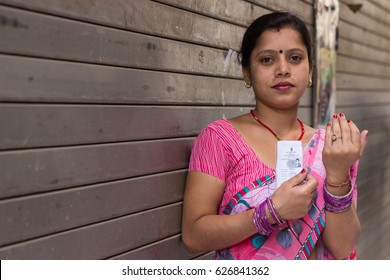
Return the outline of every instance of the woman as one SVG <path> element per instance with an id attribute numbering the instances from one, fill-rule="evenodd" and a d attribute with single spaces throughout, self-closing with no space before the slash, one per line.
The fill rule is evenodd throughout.
<path id="1" fill-rule="evenodd" d="M 259 17 L 248 28 L 243 38 L 240 54 L 245 87 L 253 87 L 256 101 L 255 109 L 248 113 L 229 120 L 221 119 L 212 123 L 202 130 L 193 145 L 184 199 L 182 231 L 184 244 L 192 252 L 216 250 L 216 259 L 355 259 L 355 247 L 360 231 L 360 225 L 356 212 L 356 179 L 357 163 L 365 148 L 367 131 L 360 132 L 354 123 L 346 119 L 344 114 L 335 115 L 325 130 L 316 130 L 304 124 L 297 118 L 300 99 L 311 82 L 313 70 L 312 47 L 308 30 L 300 19 L 288 13 L 277 12 Z M 301 140 L 303 148 L 303 170 L 277 188 L 275 179 L 276 143 L 280 140 Z"/>

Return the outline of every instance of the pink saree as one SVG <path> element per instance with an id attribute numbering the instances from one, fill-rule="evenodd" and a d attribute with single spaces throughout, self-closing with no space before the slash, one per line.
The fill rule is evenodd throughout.
<path id="1" fill-rule="evenodd" d="M 315 249 L 317 253 L 317 259 L 333 259 L 333 257 L 324 247 L 321 240 L 321 234 L 326 224 L 326 216 L 324 208 L 323 189 L 323 185 L 326 177 L 326 173 L 322 161 L 322 151 L 324 143 L 324 130 L 317 130 L 315 135 L 304 149 L 304 166 L 308 171 L 312 175 L 317 179 L 319 183 L 316 194 L 311 207 L 307 214 L 303 218 L 288 221 L 283 227 L 276 230 L 269 236 L 257 234 L 249 238 L 234 246 L 217 251 L 215 255 L 216 259 L 240 259 L 253 260 L 257 259 L 268 260 L 284 259 L 287 260 L 301 260 L 308 259 Z M 261 174 L 260 178 L 249 184 L 236 193 L 225 192 L 224 196 L 228 196 L 228 202 L 224 208 L 220 210 L 219 214 L 230 215 L 249 210 L 262 202 L 276 190 L 276 186 L 275 173 L 270 174 Z M 358 162 L 356 162 L 350 170 L 351 182 L 354 189 L 354 204 L 356 207 L 357 193 L 356 181 Z M 355 249 L 354 249 L 347 259 L 356 259 Z"/>

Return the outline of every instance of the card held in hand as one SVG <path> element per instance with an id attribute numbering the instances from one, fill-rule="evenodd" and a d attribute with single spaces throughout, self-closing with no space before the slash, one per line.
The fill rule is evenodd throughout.
<path id="1" fill-rule="evenodd" d="M 301 141 L 277 141 L 277 150 L 276 173 L 276 182 L 278 187 L 284 182 L 297 174 L 302 171 L 303 165 L 303 161 L 302 154 L 303 154 Z"/>

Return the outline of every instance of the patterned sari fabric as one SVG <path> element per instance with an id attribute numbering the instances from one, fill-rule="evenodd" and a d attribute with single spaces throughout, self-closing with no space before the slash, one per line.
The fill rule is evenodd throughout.
<path id="1" fill-rule="evenodd" d="M 308 259 L 315 247 L 325 226 L 326 217 L 324 208 L 323 189 L 326 174 L 322 161 L 322 152 L 324 141 L 324 131 L 318 130 L 314 137 L 309 143 L 304 150 L 304 165 L 308 172 L 318 180 L 319 185 L 310 209 L 306 215 L 300 219 L 288 220 L 286 224 L 268 236 L 257 234 L 235 246 L 216 252 L 216 259 L 255 259 L 272 260 L 276 259 L 297 260 Z M 250 209 L 259 204 L 275 191 L 276 185 L 275 174 L 267 174 L 241 189 L 238 193 L 234 194 L 222 212 L 222 214 L 229 215 L 242 212 Z M 357 162 L 351 170 L 351 177 L 355 190 L 357 185 L 355 185 Z M 322 243 L 320 249 L 323 251 L 322 258 L 334 259 L 326 250 L 324 250 Z M 348 259 L 357 257 L 353 251 Z M 355 196 L 355 206 L 356 204 L 356 194 Z"/>
<path id="2" fill-rule="evenodd" d="M 308 259 L 315 249 L 317 259 L 333 259 L 333 256 L 324 248 L 321 238 L 321 234 L 326 224 L 326 214 L 324 209 L 323 188 L 325 181 L 326 173 L 322 161 L 322 151 L 324 143 L 324 130 L 318 130 L 304 149 L 303 154 L 304 166 L 312 176 L 314 176 L 319 182 L 317 190 L 310 209 L 306 215 L 300 219 L 288 220 L 286 224 L 277 229 L 271 234 L 267 236 L 256 234 L 236 245 L 217 251 L 215 255 L 216 259 L 266 259 L 273 260 L 278 259 L 295 260 Z M 219 212 L 222 215 L 233 215 L 254 208 L 262 202 L 276 190 L 276 181 L 274 168 L 262 168 L 256 172 L 256 178 L 245 186 L 241 188 L 226 188 Z M 239 143 L 243 140 L 236 130 L 229 124 L 222 122 L 225 129 L 223 133 L 230 133 L 232 141 L 238 142 L 240 150 L 246 143 Z M 351 181 L 354 191 L 354 205 L 356 206 L 357 194 L 356 179 L 358 162 L 356 162 L 350 171 Z M 202 166 L 194 162 L 190 162 L 190 171 L 200 171 L 212 174 L 222 179 L 223 174 L 215 175 L 212 170 L 202 171 Z M 194 148 L 193 153 L 201 153 L 202 149 L 198 143 Z M 347 259 L 356 259 L 355 249 L 354 249 Z M 229 137 L 224 137 L 224 144 L 228 143 Z M 192 155 L 191 161 L 196 161 L 196 155 Z M 235 150 L 234 144 L 230 143 L 230 149 Z M 233 176 L 224 175 L 228 178 L 235 178 L 233 170 Z M 230 163 L 230 169 L 238 169 Z M 198 142 L 208 143 L 208 141 L 200 141 Z M 240 157 L 237 162 L 243 161 Z M 218 156 L 212 156 L 218 160 Z M 214 128 L 214 132 L 219 130 Z"/>

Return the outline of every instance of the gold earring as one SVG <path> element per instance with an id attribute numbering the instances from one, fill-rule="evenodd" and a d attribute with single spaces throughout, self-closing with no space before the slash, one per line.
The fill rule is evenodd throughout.
<path id="1" fill-rule="evenodd" d="M 309 79 L 309 81 L 307 85 L 307 86 L 309 89 L 312 85 L 312 79 Z"/>
<path id="2" fill-rule="evenodd" d="M 244 81 L 244 86 L 249 89 L 251 86 L 251 84 L 247 84 L 245 80 Z"/>

